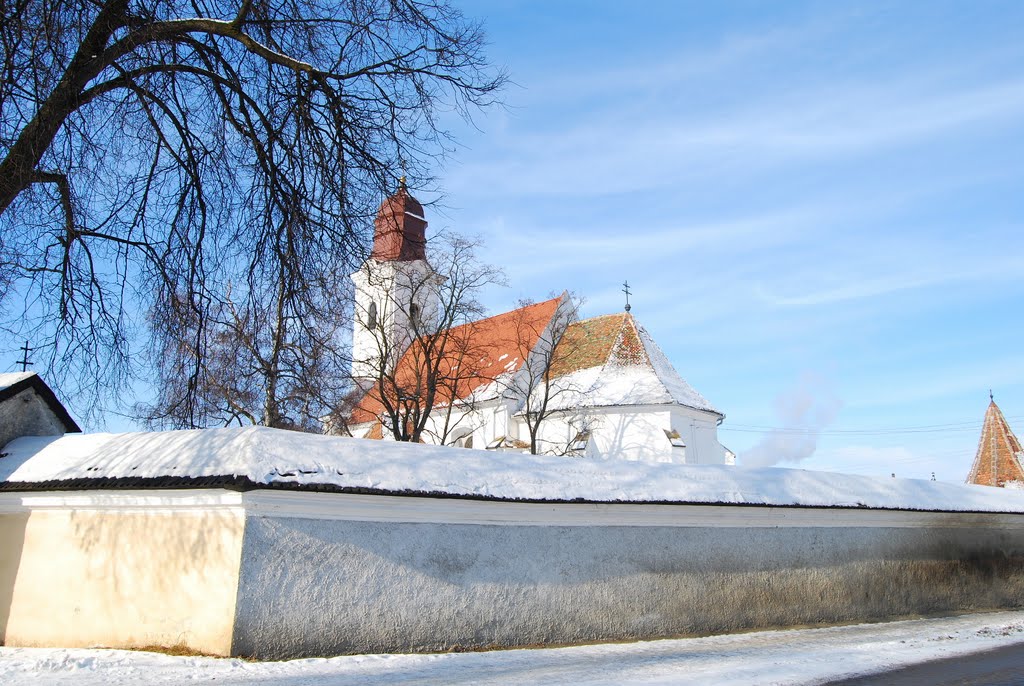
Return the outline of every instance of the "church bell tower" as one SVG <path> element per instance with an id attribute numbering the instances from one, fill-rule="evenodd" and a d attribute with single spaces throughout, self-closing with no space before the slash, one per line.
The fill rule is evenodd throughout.
<path id="1" fill-rule="evenodd" d="M 422 205 L 410 194 L 402 176 L 398 190 L 381 204 L 374 225 L 374 239 L 371 255 L 361 268 L 351 276 L 355 286 L 355 311 L 352 347 L 353 355 L 353 377 L 370 380 L 378 377 L 383 369 L 388 374 L 415 336 L 432 333 L 437 317 L 437 287 L 441 280 L 426 259 L 426 222 Z"/>

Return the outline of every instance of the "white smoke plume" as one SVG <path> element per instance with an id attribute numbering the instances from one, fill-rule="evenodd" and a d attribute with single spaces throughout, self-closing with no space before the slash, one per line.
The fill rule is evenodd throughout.
<path id="1" fill-rule="evenodd" d="M 740 454 L 738 464 L 749 467 L 762 467 L 773 466 L 783 462 L 794 463 L 807 459 L 814 454 L 822 430 L 834 420 L 842 406 L 842 402 L 831 385 L 821 376 L 809 373 L 801 374 L 795 386 L 776 397 L 775 404 L 778 427 L 767 432 L 755 446 Z"/>

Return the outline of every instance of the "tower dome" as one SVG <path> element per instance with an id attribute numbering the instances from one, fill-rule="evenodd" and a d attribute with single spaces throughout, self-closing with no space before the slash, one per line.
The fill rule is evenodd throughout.
<path id="1" fill-rule="evenodd" d="M 407 190 L 403 176 L 398 190 L 381 204 L 374 225 L 374 240 L 371 256 L 378 261 L 398 261 L 405 262 L 425 259 L 425 233 L 427 222 L 424 217 L 423 207 Z"/>

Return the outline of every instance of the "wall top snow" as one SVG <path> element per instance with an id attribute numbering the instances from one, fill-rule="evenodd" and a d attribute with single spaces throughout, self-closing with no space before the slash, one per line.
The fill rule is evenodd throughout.
<path id="1" fill-rule="evenodd" d="M 206 487 L 229 483 L 242 490 L 265 487 L 502 500 L 756 505 L 860 508 L 963 512 L 1024 513 L 1024 491 L 905 479 L 885 479 L 792 469 L 656 464 L 528 455 L 305 434 L 258 427 L 113 434 L 90 434 L 17 438 L 0 450 L 0 489 L 9 491 L 60 488 L 86 489 L 184 485 Z"/>

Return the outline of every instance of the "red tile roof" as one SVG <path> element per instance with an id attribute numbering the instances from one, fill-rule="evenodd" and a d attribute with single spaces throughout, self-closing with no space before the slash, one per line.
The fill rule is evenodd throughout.
<path id="1" fill-rule="evenodd" d="M 556 349 L 551 368 L 551 377 L 555 378 L 578 371 L 608 364 L 623 366 L 649 364 L 649 358 L 638 333 L 635 321 L 629 313 L 618 313 L 595 317 L 570 324 Z"/>
<path id="2" fill-rule="evenodd" d="M 475 391 L 507 372 L 515 372 L 521 368 L 527 355 L 538 343 L 563 299 L 559 297 L 474 322 L 454 327 L 449 332 L 445 354 L 439 365 L 440 377 L 454 380 L 451 384 L 438 389 L 433 406 L 446 405 L 453 401 L 466 399 Z M 422 348 L 414 342 L 399 361 L 395 375 L 397 381 L 402 387 L 415 388 L 422 380 Z M 379 417 L 384 411 L 379 388 L 374 384 L 353 411 L 352 420 L 357 425 Z"/>
<path id="3" fill-rule="evenodd" d="M 993 400 L 986 411 L 983 427 L 975 460 L 966 483 L 993 486 L 1004 486 L 1006 482 L 1016 481 L 1024 483 L 1024 470 L 1021 465 L 1022 451 L 1021 444 L 1010 428 L 1000 410 Z"/>

